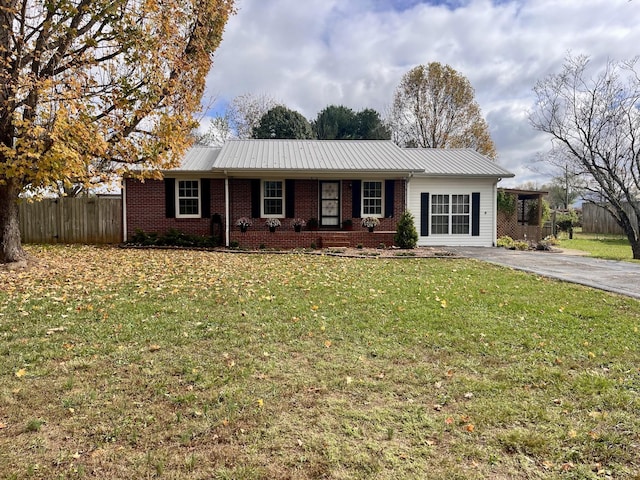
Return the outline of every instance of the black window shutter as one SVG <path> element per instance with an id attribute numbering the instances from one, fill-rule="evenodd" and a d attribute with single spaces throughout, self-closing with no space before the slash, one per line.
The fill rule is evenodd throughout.
<path id="1" fill-rule="evenodd" d="M 290 218 L 295 218 L 295 181 L 290 179 L 285 180 L 285 217 Z"/>
<path id="2" fill-rule="evenodd" d="M 260 218 L 261 214 L 261 204 L 260 206 L 261 198 L 261 181 L 258 179 L 251 179 L 251 214 L 252 218 Z"/>
<path id="3" fill-rule="evenodd" d="M 421 225 L 421 229 L 420 236 L 429 236 L 429 193 L 423 192 L 421 195 L 421 204 L 420 213 Z"/>
<path id="4" fill-rule="evenodd" d="M 210 179 L 204 178 L 200 180 L 201 193 L 200 191 L 201 207 L 201 218 L 210 218 Z"/>
<path id="5" fill-rule="evenodd" d="M 359 218 L 361 215 L 361 180 L 353 180 L 352 183 L 352 218 Z"/>
<path id="6" fill-rule="evenodd" d="M 480 236 L 480 193 L 478 192 L 472 192 L 471 213 L 471 232 L 472 236 Z"/>
<path id="7" fill-rule="evenodd" d="M 166 218 L 175 218 L 176 214 L 176 210 L 175 209 L 176 205 L 175 188 L 175 178 L 164 178 L 165 192 L 165 212 Z"/>
<path id="8" fill-rule="evenodd" d="M 385 180 L 385 217 L 388 218 L 394 217 L 394 207 L 395 201 L 394 203 L 395 181 L 393 180 Z"/>

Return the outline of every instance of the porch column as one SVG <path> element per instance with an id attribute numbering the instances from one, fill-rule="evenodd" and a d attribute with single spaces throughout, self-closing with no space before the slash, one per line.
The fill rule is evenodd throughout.
<path id="1" fill-rule="evenodd" d="M 229 178 L 225 176 L 225 236 L 225 246 L 229 248 L 230 242 L 230 225 L 231 219 L 230 219 L 229 184 Z"/>

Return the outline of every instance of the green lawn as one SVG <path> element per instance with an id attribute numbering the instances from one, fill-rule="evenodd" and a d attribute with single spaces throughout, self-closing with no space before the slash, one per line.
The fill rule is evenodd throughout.
<path id="1" fill-rule="evenodd" d="M 566 234 L 560 235 L 560 247 L 584 251 L 589 253 L 590 256 L 607 259 L 620 260 L 634 260 L 629 242 L 626 237 L 618 235 L 596 234 L 584 234 L 579 232 L 574 234 L 574 238 L 569 240 Z"/>
<path id="2" fill-rule="evenodd" d="M 631 299 L 468 260 L 440 259 L 352 259 L 296 254 L 231 254 L 184 251 L 78 247 L 29 247 L 40 262 L 28 271 L 0 271 L 0 478 L 201 479 L 566 479 L 640 478 L 640 303 Z"/>

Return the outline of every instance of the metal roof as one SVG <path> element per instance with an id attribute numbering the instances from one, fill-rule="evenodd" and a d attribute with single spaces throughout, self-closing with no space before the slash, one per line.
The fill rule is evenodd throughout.
<path id="1" fill-rule="evenodd" d="M 268 140 L 253 139 L 249 140 L 231 140 L 226 142 L 216 164 L 216 169 L 229 170 L 295 170 L 344 172 L 348 171 L 387 172 L 411 172 L 416 169 L 403 153 L 403 150 L 390 141 L 376 140 L 340 140 L 336 141 L 320 140 Z"/>
<path id="2" fill-rule="evenodd" d="M 403 151 L 414 167 L 418 167 L 421 171 L 420 175 L 433 176 L 457 176 L 480 177 L 514 177 L 514 174 L 504 169 L 488 158 L 472 149 L 446 149 L 408 148 Z"/>
<path id="3" fill-rule="evenodd" d="M 422 176 L 511 177 L 515 176 L 483 155 L 471 149 L 400 148 L 391 141 L 379 140 L 321 140 L 242 139 L 227 141 L 223 147 L 196 145 L 187 151 L 179 167 L 170 171 L 175 172 L 208 172 L 222 174 L 226 172 L 285 171 L 338 173 L 342 172 L 393 173 L 415 174 Z"/>
<path id="4" fill-rule="evenodd" d="M 194 145 L 186 152 L 181 162 L 181 165 L 170 170 L 173 172 L 187 172 L 198 171 L 202 172 L 211 171 L 214 167 L 217 159 L 222 149 L 221 147 L 215 147 L 200 145 Z"/>

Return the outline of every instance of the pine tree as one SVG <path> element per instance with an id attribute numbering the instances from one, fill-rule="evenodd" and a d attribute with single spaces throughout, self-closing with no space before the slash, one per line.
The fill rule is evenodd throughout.
<path id="1" fill-rule="evenodd" d="M 402 215 L 397 225 L 394 240 L 395 245 L 404 249 L 412 249 L 417 246 L 418 236 L 416 228 L 415 229 L 414 219 L 412 215 L 409 211 L 405 211 Z"/>

